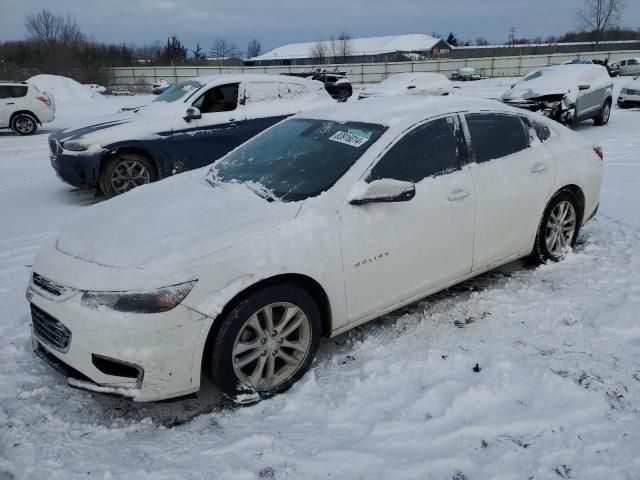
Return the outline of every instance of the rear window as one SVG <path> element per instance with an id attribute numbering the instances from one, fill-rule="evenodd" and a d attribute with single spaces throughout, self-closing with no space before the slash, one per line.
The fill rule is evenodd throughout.
<path id="1" fill-rule="evenodd" d="M 514 115 L 490 113 L 464 115 L 469 129 L 476 162 L 480 163 L 514 154 L 529 147 L 528 136 L 525 131 L 524 125 L 519 117 Z"/>
<path id="2" fill-rule="evenodd" d="M 7 85 L 3 86 L 0 86 L 0 98 L 18 98 L 26 96 L 28 90 L 28 86 L 22 85 Z"/>

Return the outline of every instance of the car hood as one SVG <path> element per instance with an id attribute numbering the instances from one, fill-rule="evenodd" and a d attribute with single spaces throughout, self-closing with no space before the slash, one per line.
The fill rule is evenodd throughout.
<path id="1" fill-rule="evenodd" d="M 540 97 L 557 96 L 561 98 L 572 92 L 569 87 L 557 86 L 542 86 L 538 87 L 529 85 L 525 86 L 516 85 L 502 95 L 502 100 L 533 100 Z"/>
<path id="2" fill-rule="evenodd" d="M 135 133 L 153 133 L 149 127 L 164 123 L 168 118 L 172 119 L 176 117 L 178 109 L 171 104 L 150 104 L 134 110 L 123 111 L 113 114 L 96 117 L 83 122 L 73 124 L 66 128 L 52 133 L 50 137 L 62 143 L 72 140 L 83 140 L 89 143 L 96 143 L 101 145 L 105 142 L 118 141 L 131 136 L 132 126 L 127 124 L 135 123 Z"/>
<path id="3" fill-rule="evenodd" d="M 296 203 L 270 202 L 258 196 L 243 185 L 222 184 L 214 187 L 205 180 L 206 169 L 200 169 L 153 184 L 137 188 L 125 194 L 89 208 L 62 229 L 56 244 L 58 250 L 79 259 L 107 267 L 132 269 L 159 268 L 166 266 L 184 265 L 192 260 L 214 254 L 241 244 L 275 229 L 282 223 L 295 217 L 300 207 Z"/>

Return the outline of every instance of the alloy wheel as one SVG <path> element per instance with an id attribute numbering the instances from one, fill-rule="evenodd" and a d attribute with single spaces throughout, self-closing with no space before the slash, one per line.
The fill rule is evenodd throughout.
<path id="1" fill-rule="evenodd" d="M 15 127 L 18 132 L 22 134 L 28 134 L 33 131 L 35 126 L 35 122 L 30 117 L 26 116 L 21 116 L 16 119 L 15 123 Z"/>
<path id="2" fill-rule="evenodd" d="M 139 186 L 150 183 L 151 179 L 151 174 L 146 166 L 142 163 L 136 160 L 128 159 L 124 159 L 119 162 L 114 169 L 111 176 L 111 184 L 115 194 L 121 194 Z"/>
<path id="3" fill-rule="evenodd" d="M 297 305 L 286 302 L 268 304 L 249 317 L 240 330 L 233 345 L 232 356 L 233 369 L 236 376 L 242 384 L 257 391 L 269 390 L 291 378 L 303 363 L 308 354 L 311 344 L 311 323 L 302 309 Z"/>
<path id="4" fill-rule="evenodd" d="M 571 247 L 576 228 L 576 220 L 577 218 L 574 206 L 568 201 L 562 201 L 555 206 L 552 211 L 546 226 L 545 238 L 547 249 L 551 255 L 557 258 L 562 258 Z"/>

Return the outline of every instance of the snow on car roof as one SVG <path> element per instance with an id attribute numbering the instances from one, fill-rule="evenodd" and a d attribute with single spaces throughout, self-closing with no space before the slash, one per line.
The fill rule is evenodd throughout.
<path id="1" fill-rule="evenodd" d="M 340 122 L 363 122 L 391 126 L 405 124 L 409 125 L 434 116 L 457 112 L 490 110 L 495 111 L 511 111 L 522 112 L 495 100 L 488 100 L 462 96 L 429 96 L 425 97 L 407 96 L 396 96 L 392 97 L 379 97 L 333 105 L 299 115 L 305 118 L 322 119 Z"/>
<path id="2" fill-rule="evenodd" d="M 317 84 L 321 85 L 321 83 L 314 80 L 299 77 L 278 75 L 258 74 L 236 74 L 226 75 L 212 75 L 196 77 L 191 79 L 199 82 L 205 85 L 217 83 L 250 82 L 262 82 L 269 81 L 278 82 L 297 83 L 309 86 L 309 84 Z"/>

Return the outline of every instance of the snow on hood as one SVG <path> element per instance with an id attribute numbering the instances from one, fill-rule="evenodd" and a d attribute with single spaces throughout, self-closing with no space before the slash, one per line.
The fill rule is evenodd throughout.
<path id="1" fill-rule="evenodd" d="M 89 208 L 62 229 L 57 242 L 57 249 L 76 258 L 110 267 L 142 269 L 152 267 L 180 264 L 221 251 L 263 234 L 266 230 L 273 231 L 280 223 L 295 217 L 300 207 L 294 203 L 268 202 L 242 185 L 224 184 L 214 187 L 205 180 L 206 168 L 195 171 L 170 178 L 154 184 L 137 188 L 125 194 Z"/>
<path id="2" fill-rule="evenodd" d="M 518 82 L 501 97 L 504 99 L 526 99 L 535 98 L 547 95 L 563 95 L 572 92 L 577 91 L 578 77 L 581 70 L 572 69 L 573 65 L 557 67 L 559 66 L 543 68 L 530 73 Z"/>

